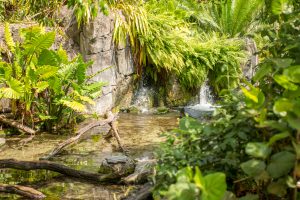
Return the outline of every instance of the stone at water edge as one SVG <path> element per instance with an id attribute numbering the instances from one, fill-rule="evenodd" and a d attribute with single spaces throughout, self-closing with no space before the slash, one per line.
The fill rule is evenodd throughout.
<path id="1" fill-rule="evenodd" d="M 4 138 L 0 138 L 0 147 L 4 145 L 5 145 L 6 141 L 6 139 Z"/>
<path id="2" fill-rule="evenodd" d="M 149 176 L 154 174 L 154 168 L 156 164 L 156 160 L 154 159 L 146 159 L 148 158 L 144 159 L 138 160 L 133 174 L 131 174 L 123 179 L 123 181 L 127 184 L 139 184 L 147 182 Z"/>
<path id="3" fill-rule="evenodd" d="M 112 156 L 105 158 L 101 164 L 100 168 L 98 171 L 99 173 L 108 174 L 113 174 L 117 177 L 121 177 L 126 176 L 134 172 L 135 168 L 135 161 L 132 159 L 126 156 L 122 155 L 118 155 L 116 156 Z"/>

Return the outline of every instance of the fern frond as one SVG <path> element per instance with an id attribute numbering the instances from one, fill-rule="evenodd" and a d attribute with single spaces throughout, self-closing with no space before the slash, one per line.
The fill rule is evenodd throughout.
<path id="1" fill-rule="evenodd" d="M 6 44 L 11 52 L 14 52 L 15 48 L 15 43 L 12 36 L 10 29 L 9 23 L 5 23 L 4 37 L 5 39 Z"/>
<path id="2" fill-rule="evenodd" d="M 36 72 L 36 76 L 37 74 L 40 78 L 41 79 L 47 79 L 51 77 L 56 75 L 58 70 L 58 68 L 53 66 L 47 65 L 43 66 L 41 66 L 37 68 Z"/>

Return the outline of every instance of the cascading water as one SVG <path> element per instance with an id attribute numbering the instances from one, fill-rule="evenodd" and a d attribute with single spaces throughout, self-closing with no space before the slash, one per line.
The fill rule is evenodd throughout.
<path id="1" fill-rule="evenodd" d="M 207 80 L 201 87 L 199 93 L 199 105 L 212 105 L 213 103 L 213 96 L 209 86 L 208 85 Z"/>
<path id="2" fill-rule="evenodd" d="M 138 90 L 135 92 L 134 97 L 132 104 L 132 107 L 137 108 L 139 112 L 144 113 L 148 113 L 152 107 L 153 106 L 154 90 L 152 86 L 151 85 L 151 81 L 144 73 L 140 81 Z"/>
<path id="3" fill-rule="evenodd" d="M 135 95 L 132 106 L 133 106 L 138 109 L 141 113 L 145 113 L 149 112 L 150 109 L 152 105 L 153 101 L 153 92 L 154 92 L 152 88 L 145 86 L 141 85 L 135 94 Z"/>
<path id="4" fill-rule="evenodd" d="M 206 116 L 210 114 L 215 110 L 215 106 L 213 106 L 214 100 L 212 93 L 207 81 L 205 81 L 203 85 L 201 87 L 199 91 L 199 103 L 195 105 L 185 107 L 184 109 L 185 113 L 189 114 L 189 116 L 196 118 L 200 118 L 204 116 Z"/>

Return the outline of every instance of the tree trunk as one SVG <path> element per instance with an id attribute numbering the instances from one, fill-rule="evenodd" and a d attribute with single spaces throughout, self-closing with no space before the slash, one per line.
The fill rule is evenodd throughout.
<path id="1" fill-rule="evenodd" d="M 44 194 L 32 188 L 18 185 L 14 185 L 0 184 L 0 192 L 15 194 L 17 194 L 27 198 L 34 199 L 42 199 L 46 197 Z"/>
<path id="2" fill-rule="evenodd" d="M 82 179 L 89 181 L 96 182 L 98 183 L 111 181 L 121 177 L 118 177 L 114 174 L 105 174 L 93 173 L 80 170 L 76 170 L 67 166 L 61 164 L 45 161 L 20 161 L 12 159 L 2 159 L 4 160 L 0 160 L 0 169 L 3 168 L 9 168 L 23 170 L 29 171 L 30 170 L 44 169 L 60 173 L 65 175 L 71 177 Z"/>

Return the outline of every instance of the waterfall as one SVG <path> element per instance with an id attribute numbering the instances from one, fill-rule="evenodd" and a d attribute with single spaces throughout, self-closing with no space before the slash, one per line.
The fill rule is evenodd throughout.
<path id="1" fill-rule="evenodd" d="M 190 116 L 196 118 L 202 118 L 207 116 L 214 112 L 216 106 L 213 106 L 214 103 L 214 99 L 210 88 L 208 84 L 208 81 L 205 81 L 199 90 L 199 100 L 198 104 L 190 106 L 184 107 L 184 111 Z"/>
<path id="2" fill-rule="evenodd" d="M 134 96 L 134 100 L 133 101 L 132 106 L 136 107 L 139 111 L 143 113 L 147 113 L 150 109 L 152 107 L 153 101 L 153 94 L 154 92 L 152 88 L 145 86 L 141 85 L 137 91 Z"/>
<path id="3" fill-rule="evenodd" d="M 213 103 L 213 96 L 207 81 L 205 81 L 203 85 L 201 87 L 199 93 L 199 104 L 202 105 L 212 105 Z"/>

